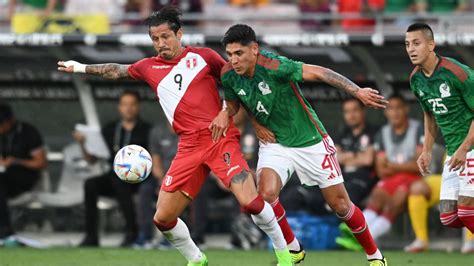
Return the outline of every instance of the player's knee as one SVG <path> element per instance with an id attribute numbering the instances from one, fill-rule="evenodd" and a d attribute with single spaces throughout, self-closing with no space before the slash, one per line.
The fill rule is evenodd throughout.
<path id="1" fill-rule="evenodd" d="M 278 198 L 279 194 L 279 190 L 269 186 L 265 186 L 265 185 L 259 187 L 259 193 L 263 198 L 265 201 L 270 203 L 275 202 Z"/>
<path id="2" fill-rule="evenodd" d="M 337 197 L 336 199 L 331 202 L 328 202 L 328 203 L 331 208 L 338 216 L 343 217 L 348 214 L 351 208 L 351 202 L 346 200 L 344 197 Z"/>
<path id="3" fill-rule="evenodd" d="M 261 195 L 258 195 L 255 199 L 248 204 L 244 206 L 242 206 L 244 212 L 250 214 L 258 214 L 263 210 L 265 202 Z"/>
<path id="4" fill-rule="evenodd" d="M 414 183 L 410 186 L 410 194 L 413 195 L 426 195 L 429 191 L 429 189 L 424 181 L 418 181 Z"/>
<path id="5" fill-rule="evenodd" d="M 167 231 L 171 229 L 175 226 L 177 222 L 177 218 L 170 215 L 167 215 L 162 212 L 156 211 L 154 216 L 153 218 L 153 222 L 157 228 L 161 231 Z"/>

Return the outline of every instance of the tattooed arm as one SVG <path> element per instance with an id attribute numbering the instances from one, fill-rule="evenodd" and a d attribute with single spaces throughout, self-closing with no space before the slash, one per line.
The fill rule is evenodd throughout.
<path id="1" fill-rule="evenodd" d="M 345 91 L 346 92 L 362 101 L 366 105 L 376 108 L 384 108 L 387 102 L 382 95 L 378 95 L 378 91 L 370 88 L 361 88 L 353 82 L 347 78 L 340 74 L 330 69 L 315 65 L 303 64 L 303 80 L 308 81 L 320 81 L 328 84 L 334 87 Z"/>
<path id="2" fill-rule="evenodd" d="M 113 63 L 101 64 L 87 65 L 79 63 L 75 61 L 58 61 L 58 70 L 61 71 L 71 73 L 85 73 L 94 75 L 99 76 L 103 78 L 111 80 L 129 79 L 133 78 L 128 74 L 128 69 L 129 65 L 124 65 Z"/>

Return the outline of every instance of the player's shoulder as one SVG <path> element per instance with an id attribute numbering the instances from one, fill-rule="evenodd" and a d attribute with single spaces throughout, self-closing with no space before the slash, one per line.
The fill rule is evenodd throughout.
<path id="1" fill-rule="evenodd" d="M 282 61 L 286 59 L 286 58 L 275 53 L 268 51 L 264 50 L 260 50 L 257 61 L 257 64 L 264 67 L 264 68 L 272 70 L 278 70 Z"/>
<path id="2" fill-rule="evenodd" d="M 468 67 L 462 64 L 458 61 L 452 58 L 446 57 L 440 57 L 440 61 L 438 67 L 440 69 L 442 69 L 450 72 L 456 76 L 461 82 L 463 82 L 469 77 L 468 68 Z"/>
<path id="3" fill-rule="evenodd" d="M 219 54 L 214 50 L 210 48 L 206 47 L 200 47 L 188 46 L 189 50 L 187 51 L 198 54 L 205 58 L 209 57 L 210 56 L 219 56 Z"/>
<path id="4" fill-rule="evenodd" d="M 220 78 L 226 78 L 234 74 L 235 72 L 230 62 L 226 62 L 226 64 L 222 67 L 220 76 L 222 77 Z M 224 81 L 224 80 L 225 79 L 221 80 Z"/>

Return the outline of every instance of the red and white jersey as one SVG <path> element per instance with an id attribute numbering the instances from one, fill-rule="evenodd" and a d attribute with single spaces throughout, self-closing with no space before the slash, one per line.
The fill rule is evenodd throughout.
<path id="1" fill-rule="evenodd" d="M 183 53 L 177 58 L 170 60 L 166 60 L 158 56 L 143 59 L 129 66 L 128 71 L 129 75 L 135 79 L 147 82 L 156 94 L 167 118 L 178 135 L 192 133 L 207 128 L 211 122 L 221 109 L 221 102 L 217 88 L 217 83 L 220 77 L 220 72 L 222 67 L 225 63 L 224 59 L 214 51 L 208 48 L 186 47 Z"/>

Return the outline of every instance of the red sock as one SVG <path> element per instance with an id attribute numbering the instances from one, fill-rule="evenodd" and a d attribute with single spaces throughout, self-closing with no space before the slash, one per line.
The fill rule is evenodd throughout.
<path id="1" fill-rule="evenodd" d="M 290 244 L 295 238 L 294 234 L 286 218 L 285 211 L 282 205 L 279 201 L 279 199 L 272 203 L 271 204 L 279 225 L 282 231 L 287 244 Z"/>
<path id="2" fill-rule="evenodd" d="M 378 249 L 376 244 L 368 228 L 363 214 L 359 208 L 352 204 L 351 208 L 347 215 L 343 217 L 340 217 L 347 225 L 351 230 L 358 241 L 364 249 L 367 255 L 371 255 L 375 253 Z"/>
<path id="3" fill-rule="evenodd" d="M 463 206 L 459 206 L 458 204 L 458 214 L 459 218 L 465 226 L 466 227 L 470 230 L 468 231 L 474 232 L 474 207 Z"/>
<path id="4" fill-rule="evenodd" d="M 456 228 L 461 228 L 465 226 L 458 215 L 458 210 L 455 210 L 450 212 L 444 213 L 440 213 L 440 219 L 442 224 L 449 227 Z"/>

